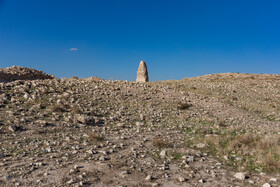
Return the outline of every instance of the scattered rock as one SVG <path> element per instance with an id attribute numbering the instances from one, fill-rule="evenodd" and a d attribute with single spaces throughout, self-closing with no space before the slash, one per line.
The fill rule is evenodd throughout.
<path id="1" fill-rule="evenodd" d="M 206 180 L 201 179 L 197 182 L 202 183 L 206 182 L 204 181 Z"/>
<path id="2" fill-rule="evenodd" d="M 75 123 L 81 123 L 85 125 L 91 125 L 95 123 L 95 120 L 93 118 L 83 115 L 76 115 L 75 121 L 77 122 Z"/>
<path id="3" fill-rule="evenodd" d="M 166 156 L 166 152 L 167 154 L 166 150 L 162 150 L 160 153 L 160 158 L 164 159 Z"/>
<path id="4" fill-rule="evenodd" d="M 120 174 L 121 177 L 124 177 L 130 173 L 127 171 L 122 171 Z"/>
<path id="5" fill-rule="evenodd" d="M 270 181 L 273 182 L 277 182 L 277 178 L 270 178 Z"/>
<path id="6" fill-rule="evenodd" d="M 181 181 L 181 183 L 185 181 L 185 178 L 184 177 L 179 177 L 178 179 L 180 183 Z"/>
<path id="7" fill-rule="evenodd" d="M 9 180 L 13 177 L 10 175 L 9 175 L 5 177 L 5 180 Z"/>
<path id="8" fill-rule="evenodd" d="M 272 186 L 268 183 L 266 183 L 261 186 L 263 187 L 270 187 Z"/>
<path id="9" fill-rule="evenodd" d="M 247 181 L 251 184 L 254 184 L 254 181 L 252 180 Z"/>
<path id="10" fill-rule="evenodd" d="M 240 180 L 244 180 L 245 178 L 245 174 L 241 172 L 239 172 L 235 174 L 234 177 Z"/>
<path id="11" fill-rule="evenodd" d="M 206 145 L 202 143 L 198 143 L 200 144 L 197 144 L 197 148 L 204 148 L 205 146 Z"/>
<path id="12" fill-rule="evenodd" d="M 10 125 L 8 128 L 8 130 L 13 131 L 11 132 L 15 132 L 19 129 L 14 125 Z"/>
<path id="13" fill-rule="evenodd" d="M 28 100 L 30 97 L 31 96 L 27 93 L 25 93 L 23 97 L 24 97 L 24 99 Z"/>
<path id="14" fill-rule="evenodd" d="M 149 175 L 145 178 L 145 180 L 150 181 L 151 181 L 152 177 L 153 176 Z"/>
<path id="15" fill-rule="evenodd" d="M 101 161 L 105 161 L 106 160 L 104 156 L 100 156 L 99 159 Z"/>

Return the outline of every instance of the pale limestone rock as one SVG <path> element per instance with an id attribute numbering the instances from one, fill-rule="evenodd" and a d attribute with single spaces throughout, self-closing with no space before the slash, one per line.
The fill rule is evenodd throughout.
<path id="1" fill-rule="evenodd" d="M 167 153 L 166 154 L 166 150 L 162 150 L 160 153 L 160 156 L 163 160 L 165 158 Z"/>
<path id="2" fill-rule="evenodd" d="M 235 174 L 234 177 L 238 179 L 243 180 L 245 179 L 245 174 L 241 172 L 239 172 Z"/>
<path id="3" fill-rule="evenodd" d="M 147 82 L 149 81 L 147 67 L 146 63 L 143 61 L 141 61 L 137 72 L 137 77 L 136 82 Z"/>
<path id="4" fill-rule="evenodd" d="M 185 181 L 185 178 L 184 177 L 179 177 L 178 179 L 180 183 L 181 181 L 181 183 Z"/>
<path id="5" fill-rule="evenodd" d="M 272 186 L 268 183 L 266 183 L 261 186 L 263 187 L 270 187 Z"/>

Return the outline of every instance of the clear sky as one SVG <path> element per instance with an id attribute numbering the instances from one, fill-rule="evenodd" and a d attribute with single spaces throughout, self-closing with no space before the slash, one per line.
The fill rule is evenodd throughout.
<path id="1" fill-rule="evenodd" d="M 5 68 L 14 65 L 29 67 L 45 71 L 60 78 L 73 76 L 84 77 L 96 76 L 107 79 L 124 80 L 135 80 L 137 70 L 140 60 L 146 61 L 151 81 L 159 80 L 176 79 L 214 73 L 236 72 L 253 73 L 267 73 L 280 74 L 280 0 L 274 0 L 141 0 L 0 0 L 0 67 Z"/>

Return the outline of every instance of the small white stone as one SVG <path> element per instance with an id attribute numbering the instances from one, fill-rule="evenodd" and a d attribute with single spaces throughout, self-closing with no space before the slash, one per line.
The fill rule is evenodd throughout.
<path id="1" fill-rule="evenodd" d="M 67 181 L 67 185 L 68 184 L 74 183 L 74 180 L 73 179 L 69 179 L 71 180 Z"/>
<path id="2" fill-rule="evenodd" d="M 74 167 L 74 169 L 78 169 L 79 167 L 79 166 L 75 164 Z"/>
<path id="3" fill-rule="evenodd" d="M 241 172 L 239 172 L 235 174 L 234 177 L 238 179 L 243 180 L 245 179 L 245 174 Z"/>
<path id="4" fill-rule="evenodd" d="M 69 171 L 70 175 L 71 173 L 75 173 L 76 171 L 74 169 L 70 169 L 70 173 Z"/>
<path id="5" fill-rule="evenodd" d="M 124 177 L 124 176 L 128 174 L 128 171 L 122 171 L 120 174 L 120 176 Z"/>
<path id="6" fill-rule="evenodd" d="M 270 187 L 272 186 L 268 183 L 266 183 L 261 186 L 263 187 Z"/>
<path id="7" fill-rule="evenodd" d="M 197 144 L 197 148 L 204 148 L 206 145 L 202 143 L 198 143 L 200 144 Z"/>
<path id="8" fill-rule="evenodd" d="M 179 182 L 184 182 L 185 180 L 185 178 L 181 177 L 178 178 Z"/>
<path id="9" fill-rule="evenodd" d="M 104 156 L 100 156 L 99 159 L 101 161 L 105 161 L 105 157 Z"/>
<path id="10" fill-rule="evenodd" d="M 27 92 L 23 97 L 25 98 L 23 99 L 27 99 L 26 100 L 30 98 L 30 96 Z"/>
<path id="11" fill-rule="evenodd" d="M 17 130 L 16 126 L 12 125 L 11 124 L 8 128 L 10 131 L 15 132 Z"/>
<path id="12" fill-rule="evenodd" d="M 136 122 L 136 126 L 144 126 L 144 123 L 142 122 Z"/>
<path id="13" fill-rule="evenodd" d="M 91 149 L 87 151 L 87 153 L 92 154 L 96 154 L 97 152 L 95 150 Z"/>
<path id="14" fill-rule="evenodd" d="M 37 166 L 43 166 L 43 163 L 42 162 L 38 162 L 34 164 Z"/>
<path id="15" fill-rule="evenodd" d="M 227 160 L 228 160 L 228 158 L 225 154 L 224 159 Z"/>
<path id="16" fill-rule="evenodd" d="M 145 180 L 150 181 L 152 179 L 151 175 L 148 175 L 145 179 Z"/>
<path id="17" fill-rule="evenodd" d="M 160 153 L 160 158 L 164 159 L 166 156 L 166 150 L 162 150 Z"/>
<path id="18" fill-rule="evenodd" d="M 205 180 L 201 179 L 197 182 L 202 183 L 204 183 L 204 181 Z"/>

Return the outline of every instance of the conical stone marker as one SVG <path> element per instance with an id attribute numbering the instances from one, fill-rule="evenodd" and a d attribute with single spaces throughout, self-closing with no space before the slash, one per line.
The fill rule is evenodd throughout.
<path id="1" fill-rule="evenodd" d="M 148 82 L 149 80 L 148 74 L 147 67 L 146 63 L 143 61 L 141 61 L 137 72 L 137 77 L 136 82 Z"/>

